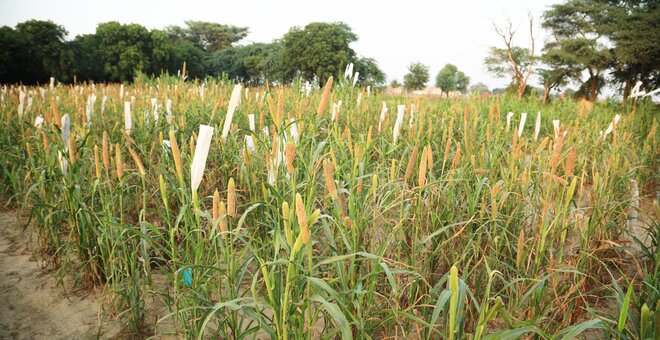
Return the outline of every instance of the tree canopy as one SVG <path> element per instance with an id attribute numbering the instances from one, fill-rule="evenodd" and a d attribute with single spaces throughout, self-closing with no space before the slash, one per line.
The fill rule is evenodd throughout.
<path id="1" fill-rule="evenodd" d="M 340 73 L 343 67 L 354 61 L 356 53 L 349 45 L 358 39 L 349 26 L 344 23 L 329 23 L 315 22 L 307 25 L 303 28 L 295 27 L 283 36 L 284 49 L 283 54 L 283 65 L 289 74 L 299 74 L 304 80 L 312 80 L 316 78 L 320 84 L 324 84 L 329 77 Z"/>
<path id="2" fill-rule="evenodd" d="M 481 82 L 479 82 L 475 84 L 470 86 L 470 88 L 469 88 L 471 93 L 479 94 L 484 93 L 490 93 L 490 91 L 487 85 Z"/>
<path id="3" fill-rule="evenodd" d="M 190 42 L 203 51 L 211 53 L 227 48 L 246 37 L 249 32 L 247 27 L 239 27 L 210 22 L 196 21 L 189 21 L 185 21 L 186 27 L 174 26 L 166 27 L 165 32 L 174 40 L 185 40 Z"/>
<path id="4" fill-rule="evenodd" d="M 553 38 L 544 48 L 544 62 L 553 70 L 547 75 L 554 75 L 555 80 L 564 77 L 574 81 L 580 85 L 579 94 L 594 101 L 602 88 L 609 79 L 613 83 L 623 84 L 624 99 L 635 82 L 643 81 L 649 89 L 660 86 L 660 35 L 655 27 L 660 20 L 660 5 L 657 1 L 583 0 L 570 0 L 563 3 L 554 5 L 544 13 L 543 27 L 549 30 Z"/>
<path id="5" fill-rule="evenodd" d="M 464 72 L 458 70 L 456 66 L 452 64 L 446 64 L 438 73 L 436 76 L 436 87 L 440 88 L 444 92 L 448 95 L 450 91 L 454 91 L 457 90 L 463 93 L 467 92 L 470 81 L 470 77 L 466 76 Z"/>
<path id="6" fill-rule="evenodd" d="M 408 73 L 404 77 L 404 88 L 409 91 L 412 90 L 419 90 L 424 88 L 429 79 L 429 66 L 425 65 L 420 62 L 411 63 L 408 67 Z"/>
<path id="7" fill-rule="evenodd" d="M 294 27 L 282 38 L 269 43 L 236 44 L 248 34 L 248 28 L 200 21 L 185 21 L 185 27 L 170 26 L 162 30 L 150 30 L 139 24 L 123 24 L 116 22 L 100 23 L 93 34 L 78 35 L 71 41 L 64 40 L 67 33 L 64 28 L 50 21 L 29 20 L 14 27 L 0 27 L 0 82 L 46 83 L 52 75 L 64 83 L 76 79 L 101 82 L 132 81 L 137 74 L 156 75 L 165 73 L 178 74 L 185 62 L 187 66 L 186 75 L 191 78 L 203 78 L 207 76 L 218 76 L 252 85 L 262 84 L 267 79 L 284 84 L 290 83 L 297 77 L 311 81 L 317 80 L 322 85 L 330 75 L 338 75 L 348 63 L 353 63 L 359 75 L 358 83 L 365 86 L 384 86 L 385 76 L 374 59 L 365 57 L 358 57 L 349 45 L 358 39 L 349 26 L 343 23 L 312 23 L 302 28 Z"/>
<path id="8" fill-rule="evenodd" d="M 5 26 L 0 29 L 0 81 L 15 82 L 21 81 L 27 83 L 45 82 L 53 75 L 65 78 L 68 62 L 64 39 L 67 33 L 63 27 L 50 21 L 29 20 L 18 24 L 15 29 Z"/>
<path id="9" fill-rule="evenodd" d="M 546 61 L 564 68 L 569 75 L 577 81 L 583 84 L 585 94 L 590 100 L 595 100 L 602 83 L 603 72 L 609 67 L 612 60 L 611 52 L 605 44 L 602 32 L 598 29 L 599 23 L 606 19 L 602 18 L 605 4 L 593 1 L 571 0 L 566 3 L 553 5 L 544 15 L 543 27 L 550 30 L 554 40 L 547 43 L 544 49 Z M 589 76 L 586 82 L 582 81 L 581 71 L 587 70 Z"/>

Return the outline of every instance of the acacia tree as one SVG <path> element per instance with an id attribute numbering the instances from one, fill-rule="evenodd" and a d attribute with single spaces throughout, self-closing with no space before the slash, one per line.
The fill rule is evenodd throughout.
<path id="1" fill-rule="evenodd" d="M 540 78 L 541 84 L 544 88 L 543 103 L 546 104 L 549 97 L 551 91 L 559 88 L 566 85 L 568 83 L 569 73 L 566 69 L 559 68 L 553 69 L 547 69 L 538 69 L 537 72 Z"/>
<path id="2" fill-rule="evenodd" d="M 229 47 L 234 43 L 246 37 L 248 33 L 248 28 L 209 22 L 197 21 L 185 21 L 186 27 L 174 26 L 169 26 L 164 31 L 169 35 L 171 39 L 176 40 L 180 39 L 189 41 L 202 50 L 208 53 L 212 53 Z"/>
<path id="3" fill-rule="evenodd" d="M 623 84 L 623 96 L 625 101 L 632 87 L 637 81 L 642 81 L 648 89 L 660 87 L 660 36 L 656 27 L 660 21 L 660 3 L 656 0 L 618 1 L 612 0 L 607 2 L 601 11 L 604 15 L 595 16 L 594 19 L 598 19 L 596 27 L 614 46 L 612 53 L 613 62 L 611 74 L 615 82 Z"/>
<path id="4" fill-rule="evenodd" d="M 408 66 L 408 73 L 404 77 L 404 88 L 409 91 L 410 90 L 419 90 L 424 88 L 429 79 L 429 66 L 425 65 L 420 62 L 412 63 Z"/>
<path id="5" fill-rule="evenodd" d="M 555 64 L 568 69 L 576 69 L 581 72 L 571 72 L 575 80 L 582 83 L 581 91 L 590 101 L 595 101 L 601 86 L 604 84 L 604 71 L 610 67 L 612 60 L 610 49 L 605 45 L 604 37 L 598 23 L 605 21 L 607 5 L 603 2 L 575 0 L 571 0 L 565 3 L 553 5 L 550 10 L 546 11 L 543 16 L 543 27 L 550 30 L 554 39 L 545 45 L 545 53 Z M 589 76 L 587 80 L 583 81 L 581 71 L 586 71 Z"/>
<path id="6" fill-rule="evenodd" d="M 504 43 L 505 48 L 501 48 L 491 47 L 489 55 L 484 62 L 488 71 L 496 75 L 501 76 L 509 75 L 516 90 L 516 94 L 518 98 L 522 98 L 529 79 L 533 73 L 533 69 L 535 62 L 535 41 L 533 29 L 533 18 L 530 14 L 528 17 L 529 22 L 530 46 L 528 49 L 513 45 L 513 39 L 516 32 L 513 28 L 513 24 L 509 20 L 503 28 L 493 24 L 495 31 Z"/>

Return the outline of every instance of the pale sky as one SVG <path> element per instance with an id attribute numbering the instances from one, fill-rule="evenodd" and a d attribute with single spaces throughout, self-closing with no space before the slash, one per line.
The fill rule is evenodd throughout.
<path id="1" fill-rule="evenodd" d="M 454 64 L 471 78 L 471 84 L 483 82 L 491 88 L 507 86 L 509 79 L 499 79 L 485 72 L 483 61 L 489 46 L 503 47 L 501 40 L 494 32 L 492 23 L 504 24 L 508 17 L 518 29 L 515 41 L 521 46 L 529 47 L 527 12 L 531 13 L 535 20 L 535 31 L 537 51 L 541 49 L 547 34 L 540 29 L 541 15 L 550 5 L 562 2 L 561 0 L 515 0 L 483 1 L 469 0 L 447 1 L 355 1 L 336 0 L 323 2 L 294 0 L 266 1 L 241 1 L 109 0 L 100 1 L 90 0 L 0 0 L 0 25 L 14 26 L 18 23 L 31 19 L 50 20 L 65 27 L 71 39 L 80 34 L 93 33 L 98 23 L 112 21 L 123 23 L 138 23 L 150 29 L 176 25 L 183 26 L 185 20 L 207 21 L 249 27 L 250 34 L 238 44 L 268 42 L 281 37 L 293 26 L 303 26 L 311 22 L 322 21 L 327 22 L 344 21 L 360 39 L 351 46 L 359 55 L 374 58 L 387 76 L 388 82 L 395 78 L 401 82 L 409 64 L 417 60 L 430 66 L 430 84 L 434 83 L 437 72 L 447 63 Z M 534 78 L 529 85 L 540 86 Z"/>

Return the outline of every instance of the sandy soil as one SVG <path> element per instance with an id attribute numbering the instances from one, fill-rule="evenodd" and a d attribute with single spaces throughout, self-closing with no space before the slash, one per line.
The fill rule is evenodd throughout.
<path id="1" fill-rule="evenodd" d="M 113 337 L 117 334 L 118 325 L 104 325 L 103 329 L 110 329 L 99 334 L 99 293 L 86 291 L 84 296 L 69 292 L 65 295 L 65 289 L 58 285 L 54 275 L 45 271 L 34 259 L 30 251 L 27 233 L 23 233 L 15 211 L 2 210 L 0 214 L 0 339 L 86 339 L 95 338 L 99 335 L 104 338 Z"/>

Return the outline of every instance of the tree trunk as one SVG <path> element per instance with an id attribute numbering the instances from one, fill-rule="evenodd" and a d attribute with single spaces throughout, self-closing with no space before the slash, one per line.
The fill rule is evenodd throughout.
<path id="1" fill-rule="evenodd" d="M 625 102 L 627 99 L 630 93 L 629 94 L 631 87 L 632 80 L 629 76 L 627 79 L 626 77 L 623 93 L 623 101 Z"/>
<path id="2" fill-rule="evenodd" d="M 546 84 L 544 87 L 544 91 L 543 102 L 544 106 L 546 104 L 549 97 L 550 88 L 551 87 Z"/>
<path id="3" fill-rule="evenodd" d="M 523 97 L 524 92 L 526 85 L 523 79 L 520 79 L 519 82 L 517 89 L 517 98 L 520 99 Z"/>
<path id="4" fill-rule="evenodd" d="M 595 75 L 591 77 L 591 91 L 590 98 L 592 102 L 595 102 L 596 100 L 597 94 L 597 90 L 598 74 L 595 74 Z"/>

